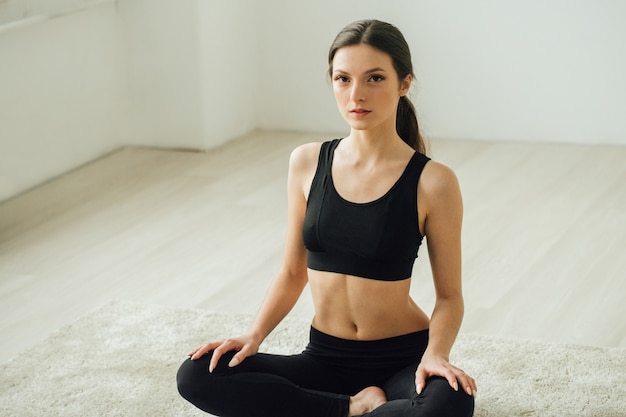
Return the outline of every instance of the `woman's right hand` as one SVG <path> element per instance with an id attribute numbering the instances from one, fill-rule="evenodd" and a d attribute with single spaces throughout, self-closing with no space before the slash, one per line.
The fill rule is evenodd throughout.
<path id="1" fill-rule="evenodd" d="M 226 339 L 214 342 L 207 343 L 196 349 L 189 354 L 191 360 L 196 360 L 198 359 L 208 352 L 213 351 L 213 354 L 209 366 L 209 372 L 213 371 L 222 355 L 230 351 L 237 351 L 238 353 L 234 355 L 228 365 L 230 368 L 239 365 L 246 357 L 251 356 L 257 353 L 260 343 L 255 340 L 251 335 L 243 335 L 239 337 Z"/>

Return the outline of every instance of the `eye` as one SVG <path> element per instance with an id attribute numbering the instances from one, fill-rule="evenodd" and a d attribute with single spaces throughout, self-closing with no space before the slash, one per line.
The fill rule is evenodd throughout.
<path id="1" fill-rule="evenodd" d="M 385 77 L 381 75 L 375 74 L 370 77 L 370 81 L 377 82 L 375 83 L 385 80 Z"/>
<path id="2" fill-rule="evenodd" d="M 334 80 L 340 83 L 345 83 L 349 81 L 348 77 L 347 77 L 343 75 L 336 75 L 334 78 Z"/>

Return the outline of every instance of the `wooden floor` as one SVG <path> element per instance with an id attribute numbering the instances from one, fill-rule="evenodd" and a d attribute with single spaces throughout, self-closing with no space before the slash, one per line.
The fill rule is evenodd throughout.
<path id="1" fill-rule="evenodd" d="M 327 139 L 333 135 L 257 132 L 208 153 L 131 148 L 118 151 L 0 205 L 0 361 L 4 361 L 44 338 L 47 334 L 109 300 L 116 299 L 173 306 L 254 313 L 280 263 L 285 227 L 286 203 L 285 189 L 288 155 L 298 143 Z M 464 249 L 464 287 L 467 308 L 462 332 L 541 340 L 553 342 L 626 347 L 626 147 L 559 145 L 438 140 L 431 143 L 433 157 L 455 169 L 460 180 L 465 200 Z M 415 267 L 412 294 L 428 311 L 432 308 L 433 290 L 425 249 Z M 291 314 L 310 318 L 312 305 L 307 292 Z"/>

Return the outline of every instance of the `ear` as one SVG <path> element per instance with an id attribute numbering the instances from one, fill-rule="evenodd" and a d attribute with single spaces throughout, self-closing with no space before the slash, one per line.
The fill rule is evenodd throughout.
<path id="1" fill-rule="evenodd" d="M 412 80 L 413 78 L 412 74 L 409 74 L 401 81 L 400 86 L 400 95 L 401 97 L 405 96 L 408 92 L 412 84 Z"/>

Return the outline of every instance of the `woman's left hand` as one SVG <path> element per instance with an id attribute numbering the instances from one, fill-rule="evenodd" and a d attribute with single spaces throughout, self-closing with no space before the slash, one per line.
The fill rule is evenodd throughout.
<path id="1" fill-rule="evenodd" d="M 477 388 L 475 380 L 459 368 L 450 364 L 448 360 L 443 357 L 424 355 L 421 362 L 416 371 L 415 378 L 416 390 L 419 395 L 422 392 L 426 384 L 426 380 L 430 377 L 435 376 L 440 376 L 446 378 L 452 388 L 456 391 L 461 387 L 469 395 L 475 395 Z"/>

